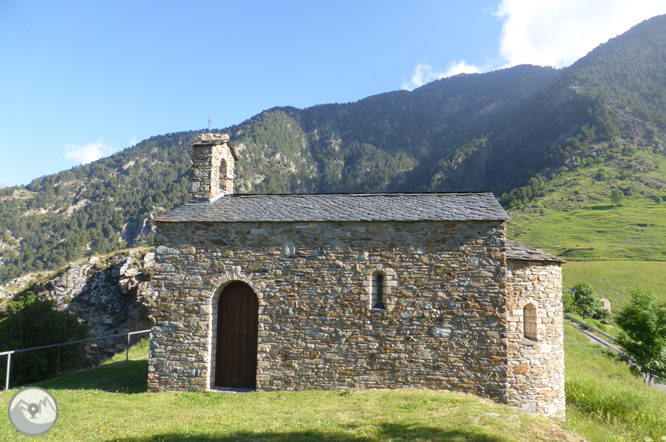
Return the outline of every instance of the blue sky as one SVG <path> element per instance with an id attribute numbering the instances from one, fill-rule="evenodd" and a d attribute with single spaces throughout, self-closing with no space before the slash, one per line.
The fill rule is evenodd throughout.
<path id="1" fill-rule="evenodd" d="M 210 114 L 215 129 L 237 124 L 268 108 L 287 105 L 303 108 L 319 104 L 353 102 L 372 95 L 399 89 L 412 89 L 432 80 L 463 72 L 485 72 L 522 63 L 566 67 L 595 47 L 647 18 L 666 13 L 666 0 L 479 0 L 419 1 L 188 1 L 58 1 L 0 0 L 0 184 L 18 185 L 124 149 L 152 135 L 205 128 Z"/>

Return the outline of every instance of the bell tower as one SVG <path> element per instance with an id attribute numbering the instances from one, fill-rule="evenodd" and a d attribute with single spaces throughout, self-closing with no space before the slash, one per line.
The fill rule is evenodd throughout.
<path id="1" fill-rule="evenodd" d="M 233 194 L 234 190 L 234 171 L 237 158 L 228 134 L 203 133 L 199 137 L 199 141 L 192 144 L 190 183 L 189 187 L 190 203 L 205 202 L 210 202 L 224 195 Z"/>

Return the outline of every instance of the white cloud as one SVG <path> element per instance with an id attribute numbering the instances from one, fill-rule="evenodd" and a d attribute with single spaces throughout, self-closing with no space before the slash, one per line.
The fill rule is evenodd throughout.
<path id="1" fill-rule="evenodd" d="M 473 65 L 468 65 L 463 59 L 459 62 L 452 61 L 445 72 L 437 71 L 427 64 L 418 64 L 411 79 L 403 83 L 402 89 L 410 91 L 432 81 L 462 73 L 476 73 L 481 72 L 480 68 Z"/>
<path id="2" fill-rule="evenodd" d="M 415 71 L 410 81 L 405 81 L 402 86 L 402 90 L 408 90 L 410 91 L 423 85 L 427 83 L 444 77 L 445 76 L 443 72 L 433 70 L 432 67 L 426 64 L 418 64 L 415 69 Z"/>
<path id="3" fill-rule="evenodd" d="M 666 13 L 666 0 L 541 0 L 502 0 L 495 13 L 503 22 L 500 54 L 506 61 L 506 67 L 524 63 L 546 66 L 562 67 L 570 65 L 600 44 L 626 31 L 640 22 L 653 16 Z"/>
<path id="4" fill-rule="evenodd" d="M 137 144 L 138 142 L 137 138 L 133 136 L 128 142 L 130 146 L 133 146 Z"/>
<path id="5" fill-rule="evenodd" d="M 474 65 L 468 65 L 464 60 L 460 60 L 462 61 L 456 63 L 455 61 L 450 64 L 448 68 L 444 73 L 444 77 L 448 77 L 456 75 L 463 73 L 478 73 L 482 72 L 481 68 Z"/>
<path id="6" fill-rule="evenodd" d="M 97 160 L 106 155 L 113 153 L 114 149 L 110 146 L 104 143 L 101 138 L 98 140 L 81 147 L 74 145 L 65 145 L 65 158 L 77 164 L 86 164 Z"/>

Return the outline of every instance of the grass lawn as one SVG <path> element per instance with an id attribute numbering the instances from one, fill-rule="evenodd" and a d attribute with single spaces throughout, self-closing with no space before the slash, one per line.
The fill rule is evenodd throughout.
<path id="1" fill-rule="evenodd" d="M 624 441 L 666 441 L 666 394 L 643 384 L 641 380 L 630 374 L 628 367 L 600 347 L 590 344 L 585 336 L 566 324 L 565 340 L 567 406 L 567 423 L 559 423 L 546 418 L 525 414 L 495 403 L 464 394 L 419 390 L 320 391 L 236 394 L 212 393 L 146 393 L 147 362 L 145 358 L 105 364 L 98 368 L 45 381 L 38 384 L 52 392 L 59 404 L 60 416 L 55 428 L 43 436 L 43 440 L 66 441 L 256 441 L 260 442 L 279 441 L 472 441 L 493 442 L 516 441 L 579 441 L 584 437 L 591 442 Z M 0 420 L 0 441 L 33 440 L 16 432 L 10 425 L 5 414 Z M 0 393 L 0 409 L 5 409 L 17 389 Z M 145 352 L 147 342 L 143 341 L 131 349 L 131 354 L 139 355 Z"/>
<path id="2" fill-rule="evenodd" d="M 128 363 L 112 364 L 84 373 L 85 377 L 71 376 L 39 384 L 53 393 L 60 406 L 60 416 L 55 428 L 44 436 L 44 440 L 79 441 L 83 440 L 106 441 L 229 441 L 233 440 L 264 441 L 292 440 L 301 441 L 424 441 L 428 440 L 497 442 L 504 441 L 575 441 L 580 439 L 562 430 L 557 423 L 545 418 L 527 415 L 468 395 L 416 390 L 345 392 L 336 391 L 235 394 L 209 393 L 138 393 L 140 384 L 145 391 L 146 361 L 132 361 Z M 29 440 L 15 431 L 4 417 L 0 422 L 0 434 L 3 440 Z M 14 391 L 0 394 L 0 407 L 6 407 Z M 128 384 L 124 376 L 143 371 L 143 382 L 139 384 L 132 375 Z M 87 389 L 82 386 L 91 381 L 97 389 Z M 118 380 L 99 381 L 103 378 Z"/>
<path id="3" fill-rule="evenodd" d="M 420 390 L 324 391 L 235 394 L 213 393 L 146 393 L 147 363 L 145 359 L 106 364 L 99 368 L 42 382 L 38 385 L 51 391 L 60 406 L 60 416 L 55 428 L 43 436 L 42 440 L 69 441 L 259 441 L 429 441 L 433 440 L 494 442 L 515 441 L 581 441 L 578 437 L 562 429 L 564 425 L 543 417 L 533 416 L 470 395 Z M 33 440 L 16 432 L 9 423 L 6 416 L 0 419 L 0 439 L 4 441 Z M 16 390 L 0 393 L 0 409 L 5 409 Z"/>

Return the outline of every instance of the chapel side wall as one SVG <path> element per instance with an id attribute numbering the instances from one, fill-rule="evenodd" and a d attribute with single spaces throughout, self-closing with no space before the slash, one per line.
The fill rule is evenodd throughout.
<path id="1" fill-rule="evenodd" d="M 562 291 L 562 275 L 560 263 L 533 261 L 509 260 L 507 274 L 508 298 L 507 302 L 508 316 L 508 403 L 529 412 L 535 412 L 549 416 L 564 419 L 565 415 L 564 362 Z M 523 312 L 526 304 L 533 304 L 537 310 L 537 341 L 524 338 L 524 323 Z"/>
<path id="2" fill-rule="evenodd" d="M 149 365 L 149 391 L 210 389 L 214 365 L 208 345 L 215 347 L 214 310 L 221 287 L 233 280 L 247 280 L 259 297 L 258 390 L 352 388 L 392 388 L 415 387 L 463 391 L 506 402 L 507 360 L 505 289 L 505 230 L 503 221 L 434 222 L 202 223 L 158 223 L 155 285 L 158 295 L 153 315 L 155 320 Z M 370 309 L 370 276 L 378 270 L 386 274 L 385 311 Z"/>

